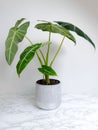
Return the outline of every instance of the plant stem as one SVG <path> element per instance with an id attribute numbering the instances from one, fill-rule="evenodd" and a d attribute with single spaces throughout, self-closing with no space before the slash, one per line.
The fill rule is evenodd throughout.
<path id="1" fill-rule="evenodd" d="M 50 44 L 48 44 L 47 52 L 46 57 L 46 65 L 48 65 L 49 59 L 50 46 Z M 48 41 L 50 42 L 51 36 L 51 32 L 49 32 L 49 37 Z"/>
<path id="2" fill-rule="evenodd" d="M 50 66 L 52 66 L 57 56 L 60 51 L 64 41 L 65 37 L 65 35 L 61 41 L 60 45 L 55 54 L 50 64 Z"/>
<path id="3" fill-rule="evenodd" d="M 49 58 L 50 46 L 50 44 L 48 44 L 48 46 L 46 56 L 46 63 L 45 63 L 48 67 Z M 49 75 L 45 75 L 45 80 L 46 84 L 50 84 L 50 82 Z M 51 37 L 51 32 L 49 32 L 49 36 L 48 40 L 50 43 Z"/>
<path id="4" fill-rule="evenodd" d="M 33 44 L 31 40 L 26 36 L 24 37 L 30 42 L 28 43 Z"/>
<path id="5" fill-rule="evenodd" d="M 39 49 L 41 55 L 43 59 L 45 65 L 46 61 L 44 55 L 41 49 Z"/>
<path id="6" fill-rule="evenodd" d="M 45 81 L 47 85 L 51 83 L 50 82 L 49 75 L 45 75 Z"/>
<path id="7" fill-rule="evenodd" d="M 43 63 L 40 57 L 36 51 L 36 55 L 39 61 L 41 66 L 43 65 Z"/>

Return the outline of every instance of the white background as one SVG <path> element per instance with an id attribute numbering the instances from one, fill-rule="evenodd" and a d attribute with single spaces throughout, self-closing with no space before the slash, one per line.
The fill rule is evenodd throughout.
<path id="1" fill-rule="evenodd" d="M 30 27 L 30 28 L 27 35 L 32 39 L 32 42 L 39 42 L 47 40 L 47 33 L 45 33 L 35 29 L 34 26 L 37 22 L 37 20 L 41 20 L 54 21 L 58 20 L 59 21 L 63 21 L 70 22 L 76 25 L 82 29 L 83 31 L 89 35 L 96 45 L 96 50 L 94 50 L 92 46 L 87 41 L 82 38 L 81 38 L 76 35 L 77 44 L 76 46 L 70 41 L 66 39 L 62 49 L 56 61 L 55 62 L 54 67 L 56 70 L 58 74 L 57 78 L 61 80 L 62 84 L 62 92 L 65 92 L 69 94 L 73 93 L 76 94 L 87 94 L 93 96 L 93 95 L 98 96 L 98 42 L 97 44 L 98 38 L 98 15 L 97 0 L 90 1 L 88 0 L 32 0 L 0 0 L 0 93 L 22 93 L 31 91 L 31 92 L 35 91 L 33 90 L 35 83 L 35 81 L 39 79 L 42 75 L 36 70 L 39 66 L 38 62 L 35 58 L 28 66 L 21 75 L 20 79 L 17 75 L 16 70 L 16 65 L 19 58 L 19 55 L 24 48 L 30 44 L 25 40 L 19 44 L 19 49 L 14 61 L 12 65 L 11 66 L 7 65 L 6 61 L 5 60 L 5 41 L 10 27 L 14 25 L 16 21 L 17 20 L 23 17 L 27 20 L 31 22 Z M 52 52 L 54 52 L 56 48 L 57 49 L 61 36 L 57 35 L 53 36 L 53 45 Z M 53 53 L 50 54 L 53 55 Z"/>

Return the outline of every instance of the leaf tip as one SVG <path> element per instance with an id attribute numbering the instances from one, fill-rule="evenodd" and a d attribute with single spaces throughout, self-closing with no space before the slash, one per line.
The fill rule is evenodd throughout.
<path id="1" fill-rule="evenodd" d="M 94 50 L 96 50 L 96 48 L 95 44 L 93 44 Z"/>

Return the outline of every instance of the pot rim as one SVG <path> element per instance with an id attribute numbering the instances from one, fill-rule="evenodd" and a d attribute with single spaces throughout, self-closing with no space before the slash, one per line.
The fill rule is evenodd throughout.
<path id="1" fill-rule="evenodd" d="M 44 81 L 44 79 L 40 79 L 36 81 L 36 84 L 43 85 L 43 86 L 48 85 L 49 86 L 53 85 L 57 85 L 61 83 L 60 80 L 56 79 L 52 79 L 52 78 L 49 80 L 53 80 L 57 82 L 53 84 L 43 84 L 38 82 L 43 81 Z"/>

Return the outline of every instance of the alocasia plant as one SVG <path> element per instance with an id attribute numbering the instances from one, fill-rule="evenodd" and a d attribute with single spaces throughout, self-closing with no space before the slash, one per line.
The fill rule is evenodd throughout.
<path id="1" fill-rule="evenodd" d="M 18 50 L 18 43 L 22 42 L 24 38 L 26 38 L 30 44 L 29 46 L 25 48 L 23 52 L 21 53 L 19 61 L 16 66 L 17 70 L 17 73 L 20 77 L 21 72 L 25 69 L 28 64 L 33 58 L 36 55 L 38 59 L 40 64 L 40 68 L 38 68 L 39 72 L 41 72 L 44 76 L 43 75 L 43 80 L 45 84 L 51 84 L 50 80 L 51 81 L 49 76 L 57 76 L 57 74 L 55 70 L 53 68 L 53 64 L 59 53 L 61 49 L 64 42 L 65 38 L 67 38 L 72 41 L 72 42 L 76 44 L 76 42 L 75 38 L 72 34 L 71 31 L 73 31 L 79 36 L 80 36 L 86 40 L 95 48 L 95 44 L 93 42 L 89 37 L 87 34 L 86 34 L 80 29 L 76 26 L 70 23 L 59 21 L 49 22 L 43 21 L 45 22 L 41 21 L 37 25 L 36 23 L 35 28 L 40 30 L 49 32 L 48 36 L 48 40 L 45 42 L 38 43 L 34 43 L 26 36 L 28 28 L 30 24 L 30 22 L 26 22 L 22 24 L 23 20 L 24 22 L 24 17 L 16 22 L 15 26 L 10 29 L 8 35 L 7 39 L 6 40 L 5 47 L 6 45 L 5 54 L 6 60 L 9 65 L 12 64 L 13 61 Z M 52 39 L 51 37 L 52 33 L 56 33 L 62 35 L 62 39 L 60 43 L 58 48 L 54 54 L 54 55 L 51 60 L 49 60 L 50 52 L 51 51 Z M 42 49 L 43 47 L 47 47 L 46 54 L 43 53 Z"/>

